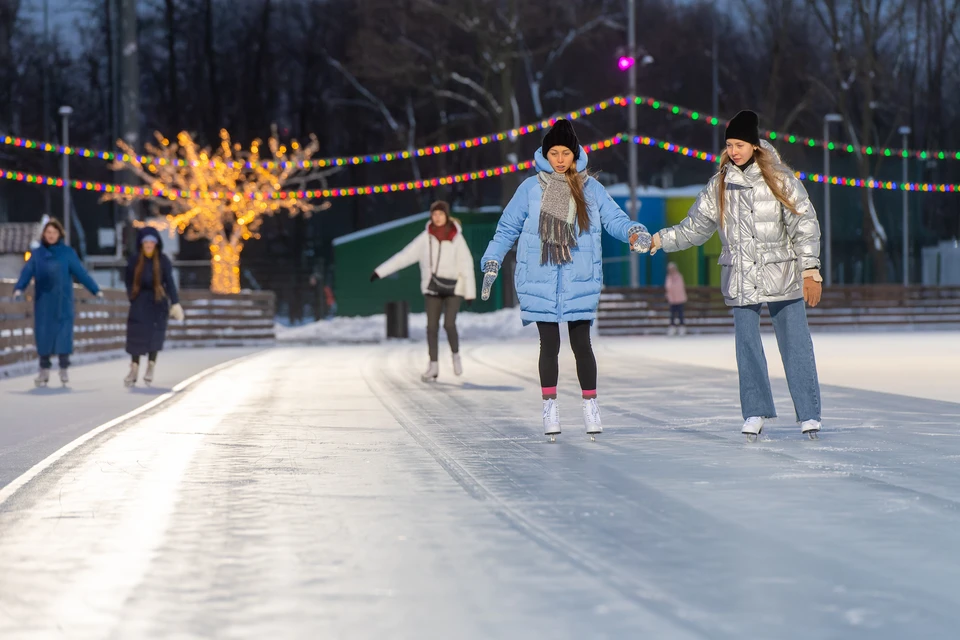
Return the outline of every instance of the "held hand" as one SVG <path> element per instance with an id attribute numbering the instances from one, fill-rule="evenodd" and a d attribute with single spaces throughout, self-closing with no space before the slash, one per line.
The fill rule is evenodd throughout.
<path id="1" fill-rule="evenodd" d="M 474 300 L 470 299 L 472 300 L 465 300 L 465 304 L 466 308 L 470 309 L 473 306 Z"/>
<path id="2" fill-rule="evenodd" d="M 23 292 L 19 290 L 14 290 L 13 295 L 14 301 L 18 301 L 22 300 L 23 296 Z"/>
<path id="3" fill-rule="evenodd" d="M 484 266 L 484 275 L 481 292 L 481 299 L 485 301 L 489 299 L 492 287 L 498 275 L 500 265 L 495 261 L 488 261 Z"/>
<path id="4" fill-rule="evenodd" d="M 101 290 L 97 292 L 96 297 L 99 299 L 103 299 L 104 297 L 104 292 Z"/>
<path id="5" fill-rule="evenodd" d="M 812 277 L 805 277 L 803 280 L 803 298 L 811 307 L 815 307 L 820 303 L 822 292 L 822 284 L 818 282 Z"/>
<path id="6" fill-rule="evenodd" d="M 643 228 L 641 227 L 632 233 L 629 239 L 630 243 L 630 250 L 634 252 L 643 254 L 649 252 L 651 248 L 651 235 Z"/>
<path id="7" fill-rule="evenodd" d="M 662 247 L 661 240 L 659 233 L 657 233 L 652 236 L 651 240 L 650 253 L 651 256 L 655 255 Z"/>

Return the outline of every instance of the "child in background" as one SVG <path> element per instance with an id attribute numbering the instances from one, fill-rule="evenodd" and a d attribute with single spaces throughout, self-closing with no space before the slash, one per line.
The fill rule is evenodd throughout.
<path id="1" fill-rule="evenodd" d="M 666 299 L 670 307 L 670 324 L 667 335 L 686 335 L 686 328 L 684 322 L 684 306 L 688 299 L 683 276 L 675 263 L 671 262 L 668 265 L 668 271 L 665 283 L 665 291 Z"/>

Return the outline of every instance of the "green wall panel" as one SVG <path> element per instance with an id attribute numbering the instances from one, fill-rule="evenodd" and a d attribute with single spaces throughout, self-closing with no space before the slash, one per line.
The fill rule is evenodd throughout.
<path id="1" fill-rule="evenodd" d="M 368 316 L 384 312 L 385 305 L 391 301 L 408 300 L 411 312 L 422 312 L 424 308 L 423 296 L 420 287 L 420 271 L 418 263 L 392 276 L 370 283 L 369 278 L 375 268 L 404 247 L 423 231 L 429 215 L 424 213 L 403 224 L 372 233 L 334 246 L 334 257 L 336 265 L 336 281 L 334 289 L 338 304 L 338 314 L 342 316 Z M 478 293 L 481 280 L 479 261 L 495 231 L 500 213 L 455 212 L 453 216 L 461 221 L 465 238 L 473 256 L 476 270 Z M 502 287 L 499 279 L 488 301 L 477 300 L 470 311 L 485 312 L 502 308 Z"/>
<path id="2" fill-rule="evenodd" d="M 720 270 L 717 264 L 722 247 L 718 233 L 713 235 L 702 247 L 696 247 L 669 255 L 670 260 L 677 263 L 687 285 L 702 285 L 720 286 Z M 673 226 L 679 223 L 685 218 L 696 199 L 695 197 L 668 197 L 666 201 L 666 218 L 668 226 Z"/>

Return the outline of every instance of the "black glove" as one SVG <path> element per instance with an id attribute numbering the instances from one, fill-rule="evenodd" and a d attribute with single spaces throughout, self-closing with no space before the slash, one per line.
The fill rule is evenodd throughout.
<path id="1" fill-rule="evenodd" d="M 371 274 L 370 278 L 370 282 L 373 282 L 381 278 L 380 277 L 375 271 Z"/>
<path id="2" fill-rule="evenodd" d="M 471 308 L 474 302 L 474 300 L 466 300 L 465 303 L 466 308 Z"/>

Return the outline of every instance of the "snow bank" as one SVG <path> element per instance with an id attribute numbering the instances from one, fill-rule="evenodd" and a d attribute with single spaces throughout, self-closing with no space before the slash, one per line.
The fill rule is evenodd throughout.
<path id="1" fill-rule="evenodd" d="M 285 327 L 278 324 L 275 328 L 278 342 L 340 343 L 371 343 L 384 341 L 386 334 L 386 319 L 384 314 L 367 317 L 338 317 L 328 321 L 320 321 L 297 327 Z M 462 340 L 505 340 L 527 336 L 537 337 L 536 326 L 522 327 L 519 307 L 484 314 L 470 313 L 460 313 L 457 323 L 459 333 Z M 410 336 L 411 340 L 425 340 L 426 315 L 422 313 L 411 314 L 409 320 Z"/>

